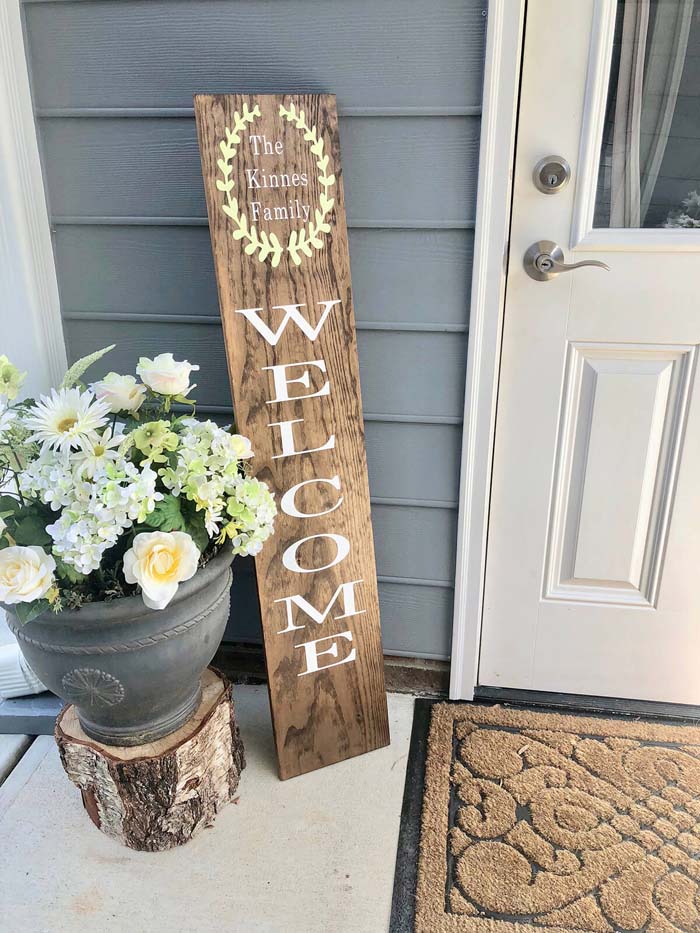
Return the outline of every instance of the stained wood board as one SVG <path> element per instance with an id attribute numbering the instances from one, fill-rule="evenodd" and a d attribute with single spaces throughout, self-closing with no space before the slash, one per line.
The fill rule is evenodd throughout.
<path id="1" fill-rule="evenodd" d="M 279 506 L 275 535 L 255 558 L 272 713 L 280 776 L 283 780 L 389 744 L 375 564 L 336 106 L 333 95 L 196 95 L 195 110 L 230 381 L 238 430 L 250 437 L 255 452 L 253 473 L 271 486 Z"/>

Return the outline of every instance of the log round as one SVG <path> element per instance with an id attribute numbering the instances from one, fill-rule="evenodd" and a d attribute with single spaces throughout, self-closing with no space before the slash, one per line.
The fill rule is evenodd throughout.
<path id="1" fill-rule="evenodd" d="M 235 716 L 231 684 L 222 674 L 210 669 L 202 677 L 202 700 L 195 714 L 177 732 L 148 745 L 125 747 L 108 746 L 91 739 L 81 729 L 74 706 L 65 706 L 56 721 L 55 736 L 64 770 L 81 791 L 84 806 L 91 819 L 100 830 L 128 847 L 143 851 L 162 851 L 185 843 L 203 828 L 212 825 L 219 810 L 234 797 L 245 762 L 243 746 Z"/>

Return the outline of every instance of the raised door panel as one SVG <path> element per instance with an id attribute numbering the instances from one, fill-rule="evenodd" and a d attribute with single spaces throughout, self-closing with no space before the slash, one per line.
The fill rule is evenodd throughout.
<path id="1" fill-rule="evenodd" d="M 687 411 L 695 354 L 695 347 L 571 343 L 568 352 L 556 462 L 543 597 L 549 599 L 654 607 L 656 600 Z"/>

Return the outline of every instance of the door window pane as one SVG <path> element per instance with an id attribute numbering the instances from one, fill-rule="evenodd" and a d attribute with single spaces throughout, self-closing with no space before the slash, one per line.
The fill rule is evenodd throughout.
<path id="1" fill-rule="evenodd" d="M 598 228 L 700 228 L 700 0 L 618 0 L 615 34 L 593 225 Z"/>

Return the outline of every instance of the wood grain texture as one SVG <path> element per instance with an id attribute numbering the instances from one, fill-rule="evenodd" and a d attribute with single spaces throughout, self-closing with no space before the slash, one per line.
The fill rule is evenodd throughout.
<path id="1" fill-rule="evenodd" d="M 297 509 L 305 513 L 326 512 L 318 517 L 296 518 L 279 510 L 275 537 L 255 560 L 280 778 L 286 779 L 388 744 L 389 737 L 363 423 L 335 99 L 332 95 L 270 96 L 196 96 L 195 102 L 201 157 L 232 393 L 239 429 L 250 437 L 255 451 L 254 470 L 279 496 L 300 483 L 339 476 L 343 501 L 337 509 L 338 494 L 327 485 L 306 486 L 296 498 Z M 251 215 L 250 199 L 280 207 L 299 194 L 310 206 L 312 219 L 321 199 L 316 159 L 302 133 L 279 115 L 280 102 L 287 107 L 293 102 L 322 138 L 336 182 L 328 193 L 336 199 L 322 246 L 296 266 L 286 251 L 277 267 L 247 255 L 232 235 L 234 226 L 221 209 L 225 198 L 217 187 L 219 143 L 234 124 L 234 112 L 261 107 L 254 132 L 283 143 L 284 152 L 255 156 L 248 132 L 238 144 L 231 175 L 241 208 Z M 312 341 L 291 321 L 273 347 L 238 310 L 254 307 L 275 331 L 283 316 L 280 305 L 300 304 L 310 322 L 317 323 L 323 302 L 339 300 Z M 326 377 L 313 367 L 309 371 L 316 384 L 289 394 L 298 398 L 277 402 L 269 366 L 324 360 L 330 394 L 307 397 L 323 388 Z M 289 613 L 297 629 L 289 629 L 286 598 L 297 594 L 322 613 L 340 586 L 356 580 L 357 612 L 343 618 L 337 602 L 320 625 L 296 606 Z M 306 189 L 251 191 L 246 169 L 309 176 Z M 300 418 L 296 426 L 296 450 L 315 450 L 335 436 L 335 446 L 317 452 L 282 456 L 281 430 L 271 424 Z M 300 220 L 277 220 L 258 225 L 286 243 L 292 230 L 301 227 Z M 334 564 L 338 551 L 328 534 L 341 535 L 351 544 L 347 556 Z M 306 537 L 297 554 L 299 573 L 283 563 L 283 554 Z M 319 638 L 319 658 L 312 667 L 305 645 Z M 304 366 L 289 370 L 289 379 L 302 374 Z M 322 657 L 320 652 L 333 648 L 335 655 Z"/>
<path id="2" fill-rule="evenodd" d="M 128 847 L 141 851 L 162 851 L 185 843 L 204 828 L 212 825 L 219 810 L 234 797 L 245 762 L 242 742 L 236 720 L 230 681 L 211 668 L 202 675 L 202 700 L 196 712 L 178 731 L 153 743 L 129 747 L 107 746 L 88 737 L 82 730 L 74 705 L 65 706 L 56 721 L 55 736 L 64 769 L 72 782 L 80 789 L 84 806 L 91 819 L 102 832 Z"/>

